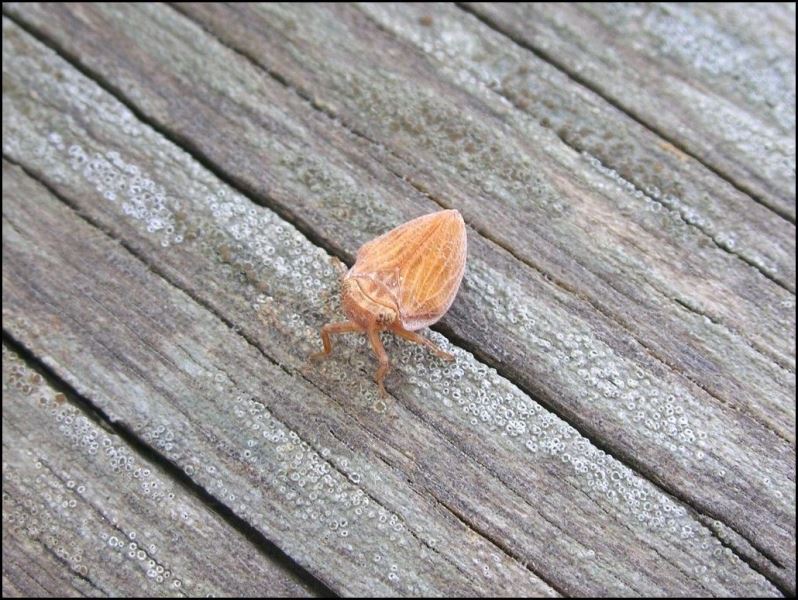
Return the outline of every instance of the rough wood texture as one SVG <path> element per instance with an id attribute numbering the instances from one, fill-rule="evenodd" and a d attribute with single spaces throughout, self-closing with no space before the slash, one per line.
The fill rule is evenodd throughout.
<path id="1" fill-rule="evenodd" d="M 745 264 L 724 252 L 672 214 L 651 213 L 651 201 L 614 187 L 608 195 L 606 179 L 593 180 L 592 190 L 580 186 L 573 173 L 594 177 L 593 167 L 575 162 L 572 150 L 548 138 L 545 150 L 521 146 L 532 137 L 546 134 L 527 122 L 522 137 L 493 122 L 481 111 L 468 112 L 473 99 L 448 86 L 407 49 L 398 46 L 351 10 L 342 15 L 311 10 L 292 15 L 293 7 L 257 7 L 258 13 L 229 14 L 233 8 L 193 7 L 192 12 L 208 12 L 241 47 L 252 51 L 281 77 L 303 87 L 305 94 L 367 136 L 385 142 L 392 152 L 367 144 L 364 150 L 441 202 L 458 207 L 481 233 L 505 246 L 531 270 L 540 270 L 566 290 L 584 298 L 613 321 L 612 328 L 628 328 L 647 349 L 719 398 L 744 409 L 774 400 L 766 423 L 793 442 L 794 334 L 788 333 L 794 331 L 794 295 L 765 280 Z M 347 255 L 377 232 L 355 230 L 359 221 L 329 205 L 330 190 L 315 190 L 325 202 L 308 202 L 298 211 L 295 198 L 286 198 L 264 177 L 261 166 L 242 165 L 232 142 L 205 144 L 207 128 L 188 115 L 180 129 L 232 177 L 239 178 L 335 244 L 348 237 Z M 528 339 L 513 353 L 503 341 L 493 354 L 519 381 L 533 388 L 541 378 L 525 355 Z M 491 314 L 489 324 L 457 328 L 452 319 L 444 322 L 479 351 L 489 348 L 495 337 L 487 330 L 498 325 Z M 496 299 L 466 297 L 459 304 L 471 319 Z M 167 128 L 175 116 L 162 117 L 146 99 L 138 105 Z M 393 207 L 407 204 L 394 193 L 382 195 Z M 125 75 L 108 63 L 102 75 L 116 78 Z M 198 93 L 208 85 L 182 81 Z M 273 101 L 282 106 L 290 100 L 278 92 Z M 767 344 L 750 344 L 766 332 Z M 70 39 L 81 39 L 92 32 L 82 30 Z M 365 201 L 361 210 L 374 210 L 373 202 Z M 522 337 L 524 332 L 509 331 L 508 337 Z M 394 59 L 403 55 L 412 67 Z M 389 219 L 379 231 L 397 223 Z M 566 174 L 558 159 L 568 162 Z M 382 52 L 367 54 L 376 45 Z M 287 43 L 284 32 L 294 32 Z M 505 311 L 513 300 L 503 300 Z"/>
<path id="2" fill-rule="evenodd" d="M 546 128 L 553 130 L 564 143 L 581 153 L 594 166 L 637 194 L 643 194 L 677 213 L 686 222 L 708 235 L 715 244 L 755 266 L 795 293 L 795 229 L 790 223 L 716 175 L 694 158 L 682 152 L 640 123 L 529 50 L 515 44 L 471 15 L 451 5 L 435 5 L 378 3 L 358 5 L 382 27 L 412 43 L 437 63 L 436 67 L 474 89 L 493 90 Z M 515 110 L 506 110 L 503 116 L 510 126 L 518 117 Z"/>
<path id="3" fill-rule="evenodd" d="M 210 595 L 273 596 L 314 595 L 312 589 L 262 552 L 166 472 L 74 404 L 4 343 L 2 353 L 3 410 L 3 596 L 154 596 Z M 162 425 L 155 428 L 161 445 L 171 444 L 172 432 Z"/>
<path id="4" fill-rule="evenodd" d="M 156 274 L 136 256 L 79 216 L 16 168 L 5 164 L 4 249 L 10 266 L 4 274 L 4 321 L 11 335 L 48 359 L 48 364 L 94 404 L 145 441 L 152 444 L 215 497 L 340 592 L 356 595 L 488 593 L 552 594 L 552 590 L 511 556 L 476 534 L 428 494 L 404 483 L 413 473 L 383 461 L 417 460 L 402 456 L 397 436 L 432 434 L 432 430 L 413 431 L 413 414 L 404 409 L 388 426 L 385 414 L 371 415 L 370 431 L 363 431 L 355 416 L 294 370 L 302 360 L 295 356 L 292 364 L 275 364 L 267 349 L 284 348 L 275 355 L 290 353 L 275 326 L 252 341 L 232 330 L 225 321 Z M 205 249 L 206 282 L 241 292 L 242 283 L 209 247 L 206 236 L 199 236 L 196 250 Z M 259 225 L 274 219 L 271 230 L 260 230 L 277 236 L 281 227 L 286 241 L 302 242 L 294 230 L 259 209 Z M 248 330 L 263 329 L 251 305 L 239 298 L 239 306 L 227 312 L 249 314 Z M 371 393 L 369 374 L 349 375 L 350 391 Z M 335 283 L 331 268 L 317 261 L 312 277 L 327 276 L 326 286 Z M 233 195 L 222 203 L 228 209 L 246 205 L 244 199 Z M 305 242 L 297 249 L 318 259 L 320 252 Z M 150 250 L 161 249 L 162 234 L 149 236 Z M 306 278 L 296 278 L 293 286 L 314 293 Z M 178 178 L 185 184 L 193 178 L 209 179 L 187 170 Z M 171 156 L 190 168 L 190 161 L 172 148 Z M 208 231 L 209 238 L 215 235 L 234 239 L 230 231 Z M 122 346 L 120 331 L 135 332 Z M 379 432 L 395 447 L 371 438 Z M 176 247 L 166 252 L 179 260 L 182 250 Z M 135 228 L 129 234 L 147 235 L 146 228 Z M 328 372 L 326 378 L 344 376 L 345 371 Z M 80 382 L 72 381 L 74 371 L 82 374 Z M 382 450 L 383 462 L 370 454 Z M 229 191 L 215 185 L 214 194 Z M 274 257 L 278 267 L 285 254 Z M 37 328 L 48 323 L 47 334 Z"/>
<path id="5" fill-rule="evenodd" d="M 645 213 L 646 200 L 611 179 L 520 110 L 449 75 L 443 66 L 387 32 L 400 27 L 376 8 L 263 7 L 237 16 L 228 7 L 180 8 L 274 72 L 277 80 L 173 10 L 165 7 L 6 5 L 6 10 L 135 109 L 136 114 L 14 25 L 4 20 L 4 155 L 29 173 L 4 164 L 4 327 L 90 402 L 150 444 L 153 422 L 168 423 L 177 441 L 163 454 L 244 520 L 338 593 L 666 594 L 774 594 L 794 590 L 794 353 L 784 338 L 794 336 L 794 280 L 755 269 L 673 211 Z M 317 328 L 335 314 L 336 279 L 319 245 L 350 261 L 360 243 L 391 226 L 439 207 L 436 201 L 454 204 L 471 215 L 470 254 L 464 288 L 441 330 L 506 377 L 435 334 L 459 359 L 453 367 L 399 341 L 387 345 L 398 366 L 386 383 L 396 401 L 386 406 L 377 401 L 371 358 L 356 338 L 338 342 L 335 359 L 319 367 L 304 358 L 319 347 Z M 485 144 L 490 153 L 458 166 L 458 131 Z M 475 182 L 493 171 L 512 174 L 507 189 L 481 189 Z M 759 231 L 747 237 L 746 259 L 769 251 Z M 715 323 L 671 302 L 707 302 Z M 538 172 L 533 202 L 521 202 L 533 160 Z M 302 41 L 308 34 L 330 44 L 329 56 Z M 554 233 L 530 226 L 552 210 Z M 712 283 L 695 291 L 680 281 L 686 274 Z M 348 75 L 361 80 L 353 93 L 335 81 Z M 409 121 L 391 133 L 390 111 Z M 521 155 L 515 174 L 507 143 Z M 723 230 L 741 226 L 731 218 L 718 225 Z M 679 295 L 655 290 L 679 285 Z M 463 12 L 459 21 L 479 26 Z"/>
<path id="6" fill-rule="evenodd" d="M 747 375 L 759 380 L 769 371 L 781 406 L 792 404 L 784 399 L 795 367 L 794 336 L 784 335 L 783 323 L 795 324 L 794 294 L 771 283 L 738 258 L 716 247 L 706 236 L 649 198 L 639 197 L 597 171 L 544 128 L 529 120 L 517 120 L 512 128 L 489 113 L 507 108 L 496 99 L 468 94 L 435 71 L 422 56 L 388 36 L 356 10 L 344 6 L 218 5 L 180 6 L 226 40 L 360 134 L 386 145 L 380 159 L 441 203 L 457 207 L 477 230 L 506 248 L 526 264 L 543 271 L 568 290 L 584 296 L 689 376 L 726 398 L 738 395 L 745 378 L 720 365 L 757 365 Z M 695 360 L 695 353 L 707 358 L 717 351 L 711 370 Z M 69 40 L 92 34 L 79 28 Z M 724 374 L 709 384 L 708 371 Z M 694 341 L 696 336 L 713 338 L 710 344 Z M 262 176 L 248 177 L 262 187 Z M 113 68 L 102 74 L 117 78 Z M 750 391 L 761 399 L 761 388 Z M 729 362 L 729 352 L 740 357 Z M 231 164 L 220 157 L 218 164 Z"/>
<path id="7" fill-rule="evenodd" d="M 722 174 L 743 190 L 747 191 L 795 222 L 795 154 L 796 52 L 795 7 L 794 3 L 720 4 L 715 3 L 615 5 L 603 3 L 520 3 L 514 4 L 468 3 L 469 8 L 576 77 Z"/>

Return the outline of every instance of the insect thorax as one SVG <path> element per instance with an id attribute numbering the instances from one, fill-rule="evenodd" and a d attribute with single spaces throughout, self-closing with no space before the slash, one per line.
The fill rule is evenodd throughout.
<path id="1" fill-rule="evenodd" d="M 342 301 L 344 310 L 348 317 L 365 328 L 369 328 L 374 322 L 385 328 L 399 319 L 399 312 L 394 299 L 386 287 L 378 282 L 366 277 L 346 277 L 343 281 Z"/>

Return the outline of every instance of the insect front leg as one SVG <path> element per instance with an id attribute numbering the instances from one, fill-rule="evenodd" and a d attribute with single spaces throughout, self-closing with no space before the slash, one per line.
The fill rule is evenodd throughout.
<path id="1" fill-rule="evenodd" d="M 380 389 L 381 396 L 386 399 L 388 395 L 384 386 L 384 379 L 390 367 L 388 356 L 381 342 L 378 329 L 373 327 L 368 330 L 368 335 L 373 349 L 379 360 L 380 365 L 375 374 L 375 379 Z"/>
<path id="2" fill-rule="evenodd" d="M 329 355 L 332 350 L 332 346 L 330 337 L 332 334 L 336 334 L 360 331 L 362 330 L 361 326 L 351 321 L 347 321 L 342 323 L 338 323 L 328 324 L 322 327 L 321 332 L 320 331 L 323 344 L 323 351 L 312 354 L 310 358 L 315 359 L 323 358 Z"/>
<path id="3" fill-rule="evenodd" d="M 398 335 L 410 341 L 423 345 L 432 351 L 441 358 L 448 361 L 452 361 L 456 358 L 451 354 L 444 351 L 431 341 L 415 332 L 406 330 L 400 327 L 393 330 Z"/>

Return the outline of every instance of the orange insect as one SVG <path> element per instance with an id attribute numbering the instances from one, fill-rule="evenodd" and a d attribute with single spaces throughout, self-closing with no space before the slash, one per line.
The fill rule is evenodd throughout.
<path id="1" fill-rule="evenodd" d="M 358 252 L 354 265 L 343 278 L 342 304 L 349 321 L 325 325 L 321 330 L 324 350 L 311 356 L 317 358 L 329 355 L 332 349 L 330 335 L 349 332 L 366 332 L 380 364 L 374 377 L 383 396 L 387 396 L 383 381 L 389 369 L 389 360 L 379 336 L 381 330 L 389 330 L 408 340 L 424 345 L 444 359 L 454 360 L 453 356 L 439 348 L 432 342 L 415 332 L 438 321 L 450 307 L 457 293 L 464 273 L 467 247 L 466 230 L 462 217 L 457 210 L 445 210 L 414 219 L 363 245 Z"/>

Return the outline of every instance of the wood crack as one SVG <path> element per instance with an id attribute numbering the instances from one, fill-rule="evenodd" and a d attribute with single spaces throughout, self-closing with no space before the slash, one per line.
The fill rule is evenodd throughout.
<path id="1" fill-rule="evenodd" d="M 52 388 L 64 394 L 68 400 L 94 423 L 111 432 L 131 447 L 144 461 L 156 465 L 182 489 L 199 500 L 203 506 L 215 514 L 244 537 L 263 555 L 306 583 L 318 596 L 331 597 L 337 596 L 330 588 L 313 574 L 308 571 L 206 489 L 194 481 L 178 466 L 158 450 L 145 442 L 124 422 L 110 419 L 109 415 L 87 397 L 83 395 L 40 359 L 26 346 L 7 330 L 3 328 L 3 342 L 26 361 L 28 365 L 43 377 Z"/>
<path id="2" fill-rule="evenodd" d="M 462 10 L 472 15 L 487 26 L 511 40 L 515 44 L 527 50 L 548 63 L 578 84 L 586 88 L 624 114 L 699 163 L 707 169 L 758 204 L 762 205 L 790 223 L 795 224 L 795 218 L 790 215 L 783 210 L 760 197 L 743 183 L 736 180 L 709 164 L 683 145 L 652 124 L 646 122 L 643 117 L 639 116 L 625 107 L 603 92 L 596 86 L 563 63 L 544 49 L 532 45 L 517 35 L 505 29 L 491 18 L 476 11 L 465 3 L 456 1 L 455 5 Z"/>
<path id="3" fill-rule="evenodd" d="M 778 560 L 769 558 L 759 552 L 760 551 L 752 546 L 749 551 L 756 556 L 746 554 L 744 549 L 737 546 L 733 540 L 724 539 L 720 531 L 716 531 L 717 528 L 712 519 L 700 513 L 696 513 L 697 518 L 710 530 L 719 541 L 722 546 L 730 551 L 740 560 L 749 565 L 751 569 L 761 574 L 765 577 L 787 597 L 791 595 L 788 582 L 781 583 L 782 578 L 781 574 L 773 572 L 772 568 L 774 565 L 779 569 L 785 569 L 785 566 Z M 743 539 L 743 543 L 748 543 L 748 540 Z M 722 526 L 728 526 L 719 521 Z M 759 564 L 759 562 L 765 562 L 766 564 Z M 735 534 L 738 532 L 732 530 Z"/>
<path id="4" fill-rule="evenodd" d="M 699 232 L 708 238 L 720 249 L 726 253 L 739 259 L 756 270 L 765 277 L 794 296 L 796 291 L 791 289 L 749 258 L 731 248 L 725 243 L 719 240 L 712 234 L 699 224 L 690 219 L 681 211 L 671 206 L 661 198 L 647 193 L 641 189 L 634 183 L 624 178 L 618 172 L 618 176 L 627 184 L 633 187 L 635 191 L 640 191 L 648 199 L 662 206 L 671 213 L 675 215 L 687 226 L 696 228 Z M 594 155 L 568 141 L 559 129 L 535 119 L 540 126 L 554 133 L 562 143 L 570 148 L 578 154 L 589 156 L 589 160 L 595 160 L 602 166 L 596 170 L 602 173 L 601 168 L 608 170 L 612 168 L 606 166 Z M 499 89 L 487 87 L 488 93 L 493 93 L 503 98 L 508 102 L 518 111 L 528 117 L 533 118 L 513 98 L 504 93 Z M 397 34 L 378 22 L 370 15 L 361 10 L 360 12 L 367 18 L 379 29 L 399 42 L 403 41 L 397 35 Z M 480 18 L 477 15 L 470 11 L 467 11 L 476 18 Z M 402 160 L 394 154 L 391 153 L 396 159 Z M 324 111 L 324 109 L 314 105 L 314 107 Z M 482 20 L 484 25 L 489 25 Z M 481 231 L 481 235 L 486 236 Z M 651 131 L 647 126 L 647 130 Z"/>
<path id="5" fill-rule="evenodd" d="M 240 57 L 307 102 L 309 106 L 344 128 L 351 134 L 377 148 L 378 142 L 362 132 L 352 127 L 339 115 L 329 109 L 327 103 L 320 103 L 317 99 L 295 86 L 283 76 L 259 62 L 253 57 L 229 45 L 190 15 L 186 14 L 177 6 L 169 5 L 173 10 L 190 20 L 227 49 Z M 234 174 L 227 178 L 216 172 L 217 167 L 208 160 L 209 165 L 203 164 L 221 179 L 251 199 L 263 201 L 257 203 L 264 205 L 282 216 L 298 229 L 315 244 L 346 262 L 351 260 L 347 252 L 335 246 L 314 232 L 311 225 L 306 223 L 296 214 L 284 208 L 282 204 L 253 189 L 245 183 L 236 181 Z M 506 250 L 513 258 L 539 272 L 546 278 L 557 283 L 560 288 L 578 298 L 586 301 L 603 315 L 617 323 L 618 318 L 605 309 L 601 309 L 585 295 L 579 293 L 571 286 L 549 274 L 526 258 L 521 256 L 486 229 L 470 224 L 479 235 Z M 416 182 L 411 177 L 397 172 L 388 165 L 381 165 L 400 180 L 407 183 L 444 209 L 452 208 Z M 718 247 L 742 260 L 768 279 L 789 293 L 794 293 L 755 265 L 736 254 L 728 251 L 710 235 L 698 228 L 708 238 Z M 772 355 L 766 354 L 743 335 L 736 333 L 723 323 L 711 319 L 714 324 L 733 334 L 755 352 L 771 360 L 777 360 Z M 407 164 L 406 160 L 388 148 L 383 147 L 386 152 L 397 161 Z M 654 201 L 670 210 L 666 205 L 647 195 Z M 612 283 L 601 278 L 604 283 L 613 288 Z M 624 328 L 627 333 L 639 341 L 625 326 Z M 184 148 L 190 153 L 194 156 L 194 149 Z M 159 131 L 158 127 L 148 121 L 145 121 Z M 690 224 L 677 212 L 684 223 Z M 128 105 L 123 96 L 119 100 Z M 678 302 L 677 299 L 666 296 L 672 301 Z M 441 331 L 433 325 L 432 330 Z M 791 370 L 777 362 L 780 367 Z"/>
<path id="6" fill-rule="evenodd" d="M 403 524 L 412 537 L 421 545 L 427 548 L 442 558 L 464 575 L 467 580 L 473 580 L 472 575 L 465 570 L 448 556 L 443 554 L 426 540 L 422 539 L 414 530 L 405 523 L 403 518 Z M 332 428 L 328 426 L 327 429 L 331 436 L 344 447 L 351 451 L 348 445 L 337 436 Z M 343 471 L 333 462 L 328 460 L 327 463 L 337 472 L 342 475 L 345 479 L 349 480 L 348 474 Z M 374 497 L 370 492 L 366 491 L 366 495 L 378 506 L 385 506 L 381 502 Z M 384 464 L 388 464 L 380 455 L 376 455 Z M 389 508 L 385 508 L 395 514 L 397 513 Z"/>
<path id="7" fill-rule="evenodd" d="M 524 560 L 519 556 L 500 539 L 481 528 L 456 509 L 448 504 L 430 490 L 427 490 L 429 495 L 432 499 L 449 513 L 466 528 L 475 534 L 485 539 L 502 551 L 509 557 L 542 580 L 558 593 L 564 597 L 568 597 L 568 595 L 562 587 L 554 582 L 551 578 L 543 575 L 530 565 L 528 560 Z M 633 590 L 640 594 L 630 586 L 629 587 Z"/>
<path id="8" fill-rule="evenodd" d="M 86 583 L 93 589 L 98 591 L 107 597 L 113 596 L 103 589 L 88 577 L 75 570 L 70 563 L 60 556 L 50 547 L 39 540 L 37 540 L 40 544 L 44 551 L 51 555 L 55 560 L 63 565 L 66 569 L 66 570 Z"/>

